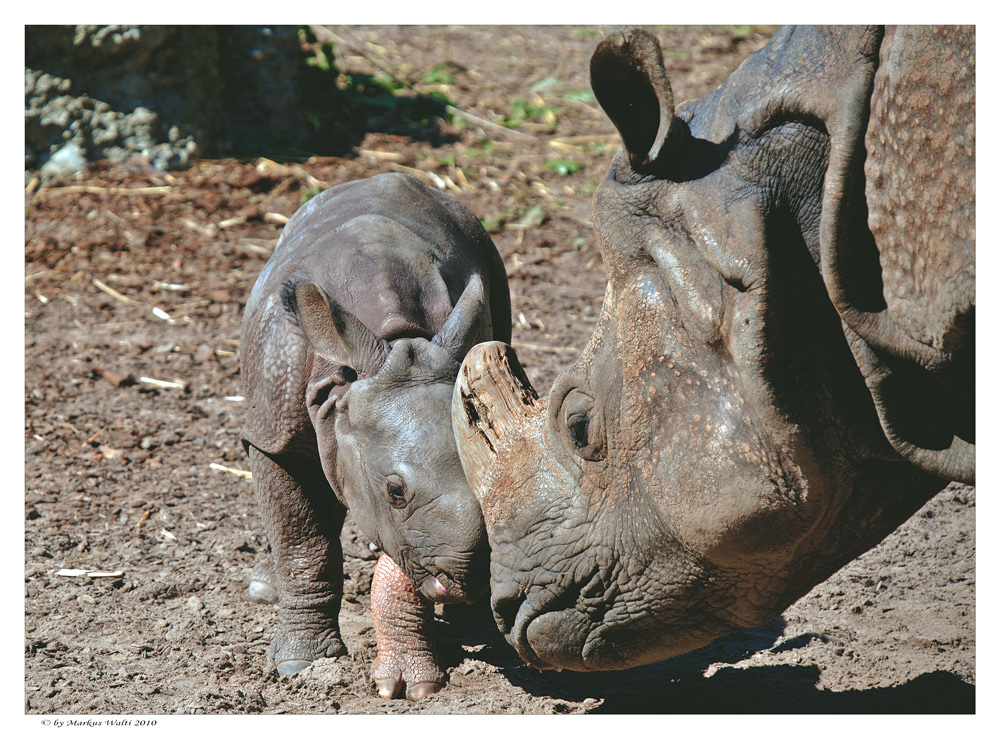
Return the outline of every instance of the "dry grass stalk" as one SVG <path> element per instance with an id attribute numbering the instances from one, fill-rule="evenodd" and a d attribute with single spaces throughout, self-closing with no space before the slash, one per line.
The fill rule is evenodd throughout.
<path id="1" fill-rule="evenodd" d="M 134 188 L 120 187 L 107 187 L 75 185 L 46 188 L 38 189 L 38 194 L 54 195 L 75 194 L 89 194 L 102 195 L 106 194 L 113 195 L 160 195 L 170 193 L 173 189 L 168 186 L 159 186 Z"/>
<path id="2" fill-rule="evenodd" d="M 170 389 L 182 389 L 185 387 L 185 383 L 165 381 L 147 377 L 138 377 L 139 381 L 148 384 L 158 387 Z"/>
<path id="3" fill-rule="evenodd" d="M 92 278 L 92 284 L 103 292 L 120 301 L 129 304 L 134 304 L 136 302 L 112 288 L 96 278 Z"/>
<path id="4" fill-rule="evenodd" d="M 502 126 L 475 115 L 459 109 L 451 105 L 447 105 L 446 110 L 453 115 L 461 117 L 472 123 L 476 124 L 497 132 L 508 138 L 522 140 L 541 141 L 536 136 Z"/>
<path id="5" fill-rule="evenodd" d="M 228 467 L 215 463 L 210 463 L 209 468 L 215 470 L 225 472 L 249 479 L 252 477 L 252 472 Z"/>
<path id="6" fill-rule="evenodd" d="M 516 342 L 512 342 L 512 346 L 516 349 L 525 349 L 550 353 L 568 352 L 577 353 L 580 351 L 576 347 L 568 346 L 556 347 L 540 345 L 528 343 Z"/>

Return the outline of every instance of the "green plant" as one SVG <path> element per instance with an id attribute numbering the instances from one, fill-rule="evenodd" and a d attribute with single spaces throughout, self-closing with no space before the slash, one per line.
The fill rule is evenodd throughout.
<path id="1" fill-rule="evenodd" d="M 313 197 L 314 197 L 324 190 L 322 189 L 324 188 L 316 186 L 308 189 L 304 192 L 300 198 L 299 203 L 300 206 L 304 204 Z"/>
<path id="2" fill-rule="evenodd" d="M 488 233 L 495 233 L 499 231 L 503 223 L 503 220 L 500 214 L 495 214 L 481 219 L 480 220 L 483 227 Z"/>
<path id="3" fill-rule="evenodd" d="M 572 91 L 566 95 L 566 99 L 576 102 L 584 102 L 584 103 L 593 101 L 595 98 L 594 94 L 588 89 L 583 89 L 581 90 Z"/>
<path id="4" fill-rule="evenodd" d="M 564 176 L 575 173 L 583 168 L 583 164 L 573 160 L 562 158 L 556 158 L 545 163 L 547 168 L 554 171 L 559 174 Z"/>
<path id="5" fill-rule="evenodd" d="M 333 43 L 328 42 L 318 46 L 313 50 L 312 54 L 305 59 L 305 63 L 309 66 L 324 72 L 336 71 L 334 61 L 335 60 Z M 300 30 L 300 37 L 304 32 Z"/>
<path id="6" fill-rule="evenodd" d="M 451 85 L 455 82 L 452 75 L 451 76 L 449 65 L 444 63 L 435 66 L 428 72 L 423 75 L 422 80 L 428 84 Z"/>
<path id="7" fill-rule="evenodd" d="M 426 93 L 426 97 L 430 98 L 442 104 L 442 105 L 456 107 L 456 103 L 445 94 L 442 92 L 434 90 Z"/>
<path id="8" fill-rule="evenodd" d="M 538 204 L 533 206 L 526 211 L 520 220 L 517 225 L 529 228 L 534 228 L 539 226 L 546 220 L 547 214 L 542 205 Z"/>
<path id="9" fill-rule="evenodd" d="M 532 102 L 521 99 L 511 99 L 511 114 L 500 119 L 497 123 L 509 128 L 515 128 L 523 122 L 528 121 L 538 121 L 553 125 L 557 122 L 556 115 L 556 108 L 548 106 L 539 106 Z"/>
<path id="10" fill-rule="evenodd" d="M 467 159 L 477 159 L 490 156 L 495 148 L 493 142 L 488 139 L 483 139 L 479 141 L 477 146 L 466 151 L 463 156 Z"/>

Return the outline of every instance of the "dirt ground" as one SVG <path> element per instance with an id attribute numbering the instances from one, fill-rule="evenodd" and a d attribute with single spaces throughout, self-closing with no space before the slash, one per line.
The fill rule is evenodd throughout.
<path id="1" fill-rule="evenodd" d="M 450 685 L 421 702 L 379 700 L 367 675 L 375 652 L 368 596 L 376 556 L 349 520 L 345 533 L 345 600 L 340 621 L 350 656 L 318 662 L 293 678 L 263 672 L 276 613 L 247 599 L 244 577 L 266 548 L 238 435 L 244 412 L 238 362 L 240 317 L 247 295 L 288 218 L 309 194 L 341 182 L 387 171 L 408 171 L 455 194 L 485 221 L 506 263 L 514 304 L 514 344 L 540 393 L 586 344 L 600 308 L 606 281 L 591 226 L 590 198 L 618 143 L 614 130 L 589 93 L 588 60 L 599 29 L 550 27 L 332 27 L 337 67 L 359 79 L 391 77 L 405 85 L 370 105 L 361 105 L 340 123 L 352 147 L 203 162 L 184 172 L 153 171 L 141 160 L 111 167 L 97 162 L 82 176 L 41 185 L 25 174 L 25 291 L 24 712 L 29 715 L 244 714 L 969 713 L 975 710 L 975 489 L 951 485 L 885 541 L 808 594 L 774 622 L 665 663 L 611 673 L 542 673 L 524 666 L 498 633 L 485 599 L 472 606 L 438 606 L 436 630 Z M 767 39 L 771 28 L 734 27 L 657 27 L 678 101 L 704 95 Z M 433 93 L 446 95 L 453 108 L 441 118 L 407 119 Z"/>

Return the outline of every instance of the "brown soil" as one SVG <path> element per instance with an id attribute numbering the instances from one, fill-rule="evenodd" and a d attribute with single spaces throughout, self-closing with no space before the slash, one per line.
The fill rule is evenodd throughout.
<path id="1" fill-rule="evenodd" d="M 266 547 L 249 480 L 233 471 L 248 469 L 238 437 L 243 415 L 237 341 L 245 298 L 289 216 L 309 191 L 385 171 L 409 171 L 450 190 L 486 222 L 507 265 L 514 305 L 514 343 L 541 393 L 586 343 L 600 308 L 606 281 L 590 223 L 590 197 L 618 144 L 612 127 L 587 92 L 588 59 L 597 32 L 563 27 L 336 28 L 340 69 L 360 75 L 388 71 L 418 96 L 443 91 L 468 116 L 408 125 L 392 107 L 343 123 L 361 142 L 344 156 L 205 161 L 185 172 L 153 172 L 141 162 L 91 167 L 83 176 L 26 190 L 25 341 L 25 713 L 35 714 L 433 713 L 968 712 L 975 709 L 975 490 L 951 485 L 883 543 L 818 587 L 774 622 L 665 663 L 613 674 L 541 673 L 523 665 L 499 635 L 486 604 L 438 607 L 437 635 L 450 683 L 443 692 L 417 703 L 379 700 L 367 675 L 375 649 L 368 601 L 375 556 L 349 520 L 342 629 L 351 656 L 318 662 L 291 679 L 263 672 L 275 611 L 247 600 L 244 577 Z M 658 28 L 678 100 L 704 95 L 768 38 L 768 28 Z M 507 132 L 469 117 L 496 121 L 520 112 L 529 118 Z M 72 569 L 117 575 L 66 575 Z"/>

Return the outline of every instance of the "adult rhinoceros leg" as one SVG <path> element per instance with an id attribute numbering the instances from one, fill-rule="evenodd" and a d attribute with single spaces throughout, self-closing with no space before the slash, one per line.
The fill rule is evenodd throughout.
<path id="1" fill-rule="evenodd" d="M 331 491 L 318 463 L 304 456 L 293 454 L 270 456 L 251 446 L 249 452 L 256 498 L 263 517 L 272 552 L 272 584 L 280 594 L 277 629 L 268 651 L 268 663 L 276 668 L 279 674 L 295 674 L 316 659 L 344 655 L 347 651 L 340 637 L 338 619 L 343 589 L 343 560 L 339 534 L 347 513 Z"/>
<path id="2" fill-rule="evenodd" d="M 372 670 L 372 676 L 381 697 L 393 699 L 405 683 L 407 699 L 417 700 L 440 690 L 446 684 L 446 675 L 438 668 L 433 641 L 433 606 L 422 597 L 411 581 L 389 556 L 383 553 L 377 563 L 372 585 L 371 601 L 378 651 Z"/>

